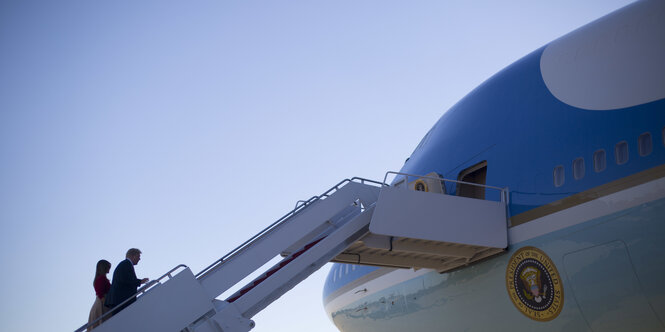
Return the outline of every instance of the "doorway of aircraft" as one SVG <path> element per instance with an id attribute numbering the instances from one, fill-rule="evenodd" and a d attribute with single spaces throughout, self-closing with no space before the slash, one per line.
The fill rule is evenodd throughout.
<path id="1" fill-rule="evenodd" d="M 487 161 L 483 161 L 461 171 L 458 176 L 458 181 L 486 185 Z M 485 198 L 485 187 L 472 185 L 471 184 L 457 183 L 457 190 L 458 196 L 483 199 Z"/>

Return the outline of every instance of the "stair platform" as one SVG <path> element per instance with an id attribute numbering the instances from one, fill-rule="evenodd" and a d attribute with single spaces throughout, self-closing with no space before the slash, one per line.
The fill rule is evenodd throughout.
<path id="1" fill-rule="evenodd" d="M 497 202 L 488 200 L 450 195 L 439 192 L 427 192 L 395 187 L 383 187 L 380 193 L 369 229 L 370 233 L 360 240 L 355 242 L 333 260 L 337 262 L 399 268 L 428 268 L 443 272 L 462 267 L 491 256 L 502 253 L 508 245 L 507 238 L 508 221 L 506 215 L 506 204 L 504 200 Z"/>

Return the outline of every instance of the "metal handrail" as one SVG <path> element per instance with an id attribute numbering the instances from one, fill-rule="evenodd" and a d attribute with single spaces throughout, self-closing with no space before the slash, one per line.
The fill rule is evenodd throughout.
<path id="1" fill-rule="evenodd" d="M 204 269 L 196 275 L 196 279 L 201 279 L 230 259 L 236 256 L 248 248 L 255 242 L 266 236 L 280 226 L 315 202 L 327 198 L 344 185 L 350 182 L 370 183 L 382 186 L 389 186 L 385 183 L 358 177 L 354 177 L 350 179 L 344 179 L 329 189 L 319 196 L 314 196 L 307 200 L 298 201 L 295 208 L 230 252 Z M 111 309 L 106 313 L 92 322 L 85 324 L 73 332 L 82 332 L 105 319 L 119 307 L 129 302 L 134 298 L 146 292 L 156 285 L 161 283 L 160 281 L 166 277 L 172 278 L 172 273 L 176 270 L 182 267 L 187 268 L 185 264 L 180 264 L 169 271 L 159 278 L 148 283 L 139 289 L 136 294 Z"/>
<path id="2" fill-rule="evenodd" d="M 94 325 L 103 320 L 112 313 L 118 308 L 123 305 L 131 301 L 140 295 L 146 292 L 154 286 L 161 283 L 160 281 L 168 276 L 169 279 L 173 277 L 172 274 L 175 271 L 180 268 L 187 268 L 187 265 L 181 264 L 173 268 L 163 275 L 157 279 L 149 282 L 145 285 L 138 289 L 136 293 L 101 316 L 92 322 L 87 323 L 82 326 L 73 332 L 81 332 L 86 331 L 89 327 Z"/>
<path id="3" fill-rule="evenodd" d="M 425 178 L 437 180 L 441 181 L 475 186 L 491 189 L 498 190 L 501 192 L 501 201 L 507 204 L 508 203 L 507 198 L 507 194 L 508 188 L 504 188 L 476 183 L 463 181 L 448 179 L 442 177 L 434 176 L 430 176 L 411 174 L 393 171 L 389 171 L 385 174 L 383 182 L 386 183 L 387 178 L 389 174 L 400 175 L 405 176 L 407 183 L 409 177 Z"/>
<path id="4" fill-rule="evenodd" d="M 227 261 L 231 259 L 246 250 L 254 243 L 267 235 L 301 212 L 307 207 L 317 201 L 322 200 L 330 196 L 335 191 L 339 190 L 340 187 L 350 182 L 359 182 L 363 184 L 368 183 L 376 184 L 382 186 L 387 186 L 386 182 L 382 182 L 356 177 L 349 179 L 344 179 L 319 196 L 314 196 L 307 200 L 301 200 L 297 202 L 295 208 L 261 231 L 204 269 L 196 275 L 197 279 L 205 278 L 208 274 L 217 269 Z"/>

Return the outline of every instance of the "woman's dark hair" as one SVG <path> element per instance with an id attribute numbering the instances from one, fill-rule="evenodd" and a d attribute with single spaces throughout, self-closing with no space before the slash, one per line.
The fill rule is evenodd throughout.
<path id="1" fill-rule="evenodd" d="M 92 281 L 96 280 L 99 275 L 104 275 L 110 271 L 111 265 L 111 263 L 107 261 L 102 259 L 97 262 L 96 269 L 95 279 Z"/>

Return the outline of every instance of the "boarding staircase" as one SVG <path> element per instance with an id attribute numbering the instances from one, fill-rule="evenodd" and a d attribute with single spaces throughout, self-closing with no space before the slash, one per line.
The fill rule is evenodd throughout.
<path id="1" fill-rule="evenodd" d="M 293 210 L 196 275 L 185 265 L 178 266 L 139 290 L 135 302 L 111 317 L 109 313 L 93 323 L 82 326 L 76 332 L 93 329 L 97 332 L 124 331 L 237 332 L 250 330 L 255 326 L 252 317 L 329 261 L 399 268 L 428 268 L 443 272 L 470 264 L 486 257 L 500 253 L 507 247 L 507 190 L 500 188 L 483 186 L 500 191 L 500 202 L 448 195 L 444 192 L 426 192 L 385 185 L 386 181 L 378 182 L 360 178 L 353 178 L 342 181 L 321 195 L 299 202 Z M 284 257 L 280 262 L 224 300 L 215 299 L 280 254 Z M 430 176 L 426 177 L 390 172 L 405 179 L 413 177 L 435 183 L 447 181 L 458 182 Z"/>

